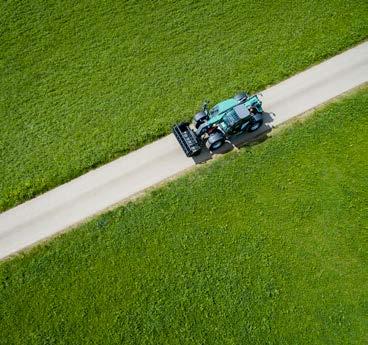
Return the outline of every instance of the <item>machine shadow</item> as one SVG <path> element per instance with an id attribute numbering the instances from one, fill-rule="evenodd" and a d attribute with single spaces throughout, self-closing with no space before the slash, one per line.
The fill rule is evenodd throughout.
<path id="1" fill-rule="evenodd" d="M 195 163 L 196 164 L 200 164 L 212 159 L 215 154 L 224 154 L 236 148 L 238 149 L 244 146 L 248 146 L 252 144 L 261 142 L 267 139 L 269 134 L 272 130 L 273 126 L 272 124 L 276 115 L 271 112 L 263 112 L 264 122 L 262 126 L 256 131 L 252 133 L 246 133 L 234 136 L 217 150 L 214 152 L 209 151 L 206 147 L 203 148 L 199 155 L 192 157 Z"/>

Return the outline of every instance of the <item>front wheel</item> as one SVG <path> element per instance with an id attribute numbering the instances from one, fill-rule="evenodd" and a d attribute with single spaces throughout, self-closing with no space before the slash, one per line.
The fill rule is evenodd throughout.
<path id="1" fill-rule="evenodd" d="M 223 145 L 225 141 L 225 137 L 223 133 L 221 132 L 217 132 L 210 134 L 210 135 L 207 140 L 206 145 L 207 148 L 211 151 L 217 150 L 218 149 Z"/>
<path id="2" fill-rule="evenodd" d="M 253 132 L 257 130 L 261 127 L 263 123 L 263 119 L 262 114 L 258 114 L 260 113 L 253 115 L 247 130 L 249 132 Z"/>
<path id="3" fill-rule="evenodd" d="M 196 128 L 198 129 L 200 125 L 204 123 L 207 119 L 208 121 L 208 115 L 204 112 L 202 111 L 198 113 L 193 117 L 193 122 Z"/>

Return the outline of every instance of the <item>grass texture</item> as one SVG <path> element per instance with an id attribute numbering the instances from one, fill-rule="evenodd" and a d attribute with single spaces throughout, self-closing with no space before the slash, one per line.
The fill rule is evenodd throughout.
<path id="1" fill-rule="evenodd" d="M 172 123 L 191 117 L 205 98 L 216 101 L 229 96 L 240 90 L 256 91 L 287 77 L 366 38 L 368 34 L 368 6 L 365 0 L 291 1 L 221 1 L 119 1 L 67 1 L 4 1 L 0 6 L 0 211 L 4 210 L 143 145 L 170 132 Z"/>
<path id="2" fill-rule="evenodd" d="M 367 175 L 368 87 L 357 93 L 324 108 L 308 119 L 285 128 L 268 141 L 227 155 L 153 191 L 145 197 L 101 216 L 26 253 L 0 264 L 0 344 L 280 344 L 364 344 L 368 331 L 368 179 Z"/>

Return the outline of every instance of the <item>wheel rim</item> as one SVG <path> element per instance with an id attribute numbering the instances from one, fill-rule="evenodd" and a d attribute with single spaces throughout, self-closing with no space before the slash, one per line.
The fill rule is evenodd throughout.
<path id="1" fill-rule="evenodd" d="M 260 127 L 261 123 L 259 122 L 254 123 L 251 127 L 250 126 L 251 131 L 255 131 L 256 130 Z"/>
<path id="2" fill-rule="evenodd" d="M 213 150 L 218 149 L 222 144 L 222 140 L 221 142 L 220 140 L 216 142 L 211 145 L 211 149 Z"/>

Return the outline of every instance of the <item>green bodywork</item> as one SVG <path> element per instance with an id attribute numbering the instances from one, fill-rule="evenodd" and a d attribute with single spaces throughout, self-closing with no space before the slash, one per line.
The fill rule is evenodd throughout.
<path id="1" fill-rule="evenodd" d="M 256 94 L 255 96 L 250 97 L 243 103 L 239 104 L 239 101 L 233 98 L 228 99 L 221 102 L 214 106 L 209 112 L 209 119 L 206 124 L 211 127 L 211 126 L 216 125 L 220 125 L 224 132 L 229 132 L 233 129 L 232 127 L 232 123 L 235 123 L 237 119 L 237 116 L 234 110 L 234 107 L 243 107 L 248 110 L 251 107 L 255 107 L 259 113 L 263 113 L 262 103 Z M 247 122 L 248 118 L 244 118 L 241 122 Z M 250 120 L 251 115 L 249 115 Z"/>

